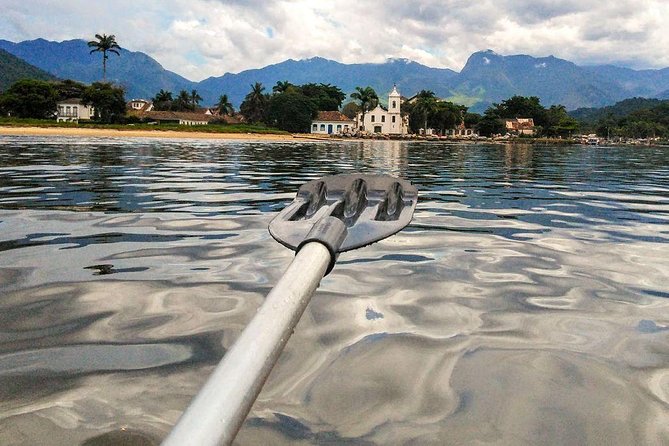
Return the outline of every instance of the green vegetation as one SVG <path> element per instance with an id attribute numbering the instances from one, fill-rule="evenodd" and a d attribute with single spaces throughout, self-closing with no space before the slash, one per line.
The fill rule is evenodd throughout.
<path id="1" fill-rule="evenodd" d="M 56 110 L 56 105 L 58 98 L 58 93 L 53 83 L 45 81 L 24 79 L 15 83 L 5 92 L 0 97 L 0 111 L 4 114 L 8 113 L 19 118 L 29 118 L 42 119 L 52 117 Z"/>
<path id="2" fill-rule="evenodd" d="M 567 113 L 565 107 L 561 105 L 554 105 L 547 109 L 542 106 L 538 97 L 514 96 L 498 104 L 494 104 L 486 110 L 478 125 L 477 129 L 480 135 L 487 136 L 504 133 L 505 129 L 502 120 L 517 118 L 532 118 L 534 122 L 536 135 L 548 137 L 568 137 L 579 129 L 579 123 Z"/>
<path id="3" fill-rule="evenodd" d="M 106 67 L 107 61 L 109 57 L 108 52 L 113 53 L 120 56 L 119 50 L 121 49 L 117 42 L 116 43 L 115 35 L 96 34 L 95 37 L 98 40 L 93 40 L 88 42 L 88 46 L 91 47 L 90 54 L 97 52 L 102 52 L 103 56 L 103 82 L 106 81 Z"/>
<path id="4" fill-rule="evenodd" d="M 297 133 L 302 132 L 307 132 L 310 128 L 312 119 L 316 116 L 317 110 L 312 100 L 300 92 L 288 90 L 282 93 L 274 95 L 270 98 L 267 113 L 267 118 L 266 122 L 272 126 L 284 130 Z"/>
<path id="5" fill-rule="evenodd" d="M 633 98 L 621 101 L 614 105 L 596 109 L 579 109 L 570 114 L 579 119 L 587 130 L 596 133 L 599 137 L 616 138 L 652 138 L 657 137 L 665 139 L 669 138 L 669 100 L 665 100 L 638 98 Z"/>
<path id="6" fill-rule="evenodd" d="M 240 111 L 249 123 L 263 123 L 286 131 L 295 132 L 308 132 L 313 119 L 319 110 L 338 110 L 345 97 L 344 93 L 337 87 L 327 84 L 317 84 L 311 83 L 298 86 L 286 81 L 279 81 L 272 89 L 272 94 L 264 94 L 265 88 L 259 81 L 251 85 L 251 89 L 240 106 Z"/>
<path id="7" fill-rule="evenodd" d="M 97 82 L 86 88 L 82 96 L 82 102 L 86 105 L 94 106 L 95 119 L 103 123 L 118 123 L 124 121 L 126 110 L 126 103 L 123 88 L 116 87 L 109 83 Z"/>
<path id="8" fill-rule="evenodd" d="M 181 90 L 176 98 L 173 97 L 172 92 L 161 89 L 152 100 L 154 106 L 154 110 L 159 111 L 173 111 L 184 112 L 196 110 L 202 98 L 196 90 L 192 90 L 190 93 L 185 90 Z"/>
<path id="9" fill-rule="evenodd" d="M 229 99 L 227 94 L 222 94 L 219 98 L 216 108 L 220 115 L 227 116 L 232 116 L 234 113 L 234 108 L 232 104 Z"/>
<path id="10" fill-rule="evenodd" d="M 364 119 L 366 112 L 367 112 L 373 109 L 378 105 L 379 101 L 378 95 L 373 88 L 368 86 L 364 88 L 360 87 L 356 87 L 356 91 L 350 95 L 352 99 L 356 100 L 359 103 L 360 111 L 362 114 L 361 121 L 362 119 L 362 125 L 361 127 L 364 132 Z"/>

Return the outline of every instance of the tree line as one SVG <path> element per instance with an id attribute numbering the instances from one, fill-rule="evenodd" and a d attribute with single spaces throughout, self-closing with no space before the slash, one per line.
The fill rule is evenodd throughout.
<path id="1" fill-rule="evenodd" d="M 20 118 L 51 119 L 55 116 L 58 102 L 70 98 L 80 98 L 83 104 L 93 106 L 95 111 L 95 118 L 101 122 L 109 123 L 122 121 L 126 111 L 126 103 L 123 89 L 107 82 L 95 82 L 90 85 L 85 85 L 76 81 L 68 80 L 54 82 L 30 79 L 23 79 L 12 84 L 4 93 L 0 94 L 0 114 L 9 115 Z"/>
<path id="2" fill-rule="evenodd" d="M 239 111 L 249 123 L 262 124 L 291 132 L 308 132 L 312 121 L 316 116 L 318 111 L 338 111 L 346 95 L 342 90 L 329 84 L 321 84 L 310 83 L 302 85 L 295 85 L 287 81 L 278 81 L 270 93 L 266 93 L 265 87 L 259 82 L 254 83 L 240 106 Z"/>

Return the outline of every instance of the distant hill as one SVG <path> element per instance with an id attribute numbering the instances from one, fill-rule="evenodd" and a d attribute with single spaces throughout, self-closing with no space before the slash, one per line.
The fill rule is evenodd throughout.
<path id="1" fill-rule="evenodd" d="M 90 49 L 84 40 L 72 40 L 60 42 L 47 41 L 42 39 L 16 43 L 0 39 L 0 48 L 53 75 L 63 79 L 71 79 L 86 83 L 91 83 L 102 79 L 102 55 L 98 53 L 90 54 Z M 146 54 L 122 49 L 120 58 L 111 53 L 107 66 L 107 79 L 126 87 L 126 98 L 151 98 L 162 88 L 176 93 L 182 89 L 190 90 L 195 87 L 195 83 L 165 69 L 157 62 Z"/>
<path id="2" fill-rule="evenodd" d="M 458 75 L 454 70 L 432 68 L 404 59 L 391 59 L 384 63 L 374 64 L 345 64 L 317 57 L 298 61 L 292 59 L 259 69 L 248 70 L 237 74 L 227 73 L 220 77 L 211 77 L 199 83 L 197 87 L 206 101 L 214 102 L 223 93 L 227 94 L 236 107 L 240 104 L 254 82 L 261 82 L 269 93 L 278 81 L 288 81 L 297 85 L 308 83 L 328 83 L 338 87 L 348 94 L 354 91 L 356 86 L 370 86 L 376 90 L 383 102 L 387 100 L 387 94 L 392 88 L 393 84 L 397 84 L 403 96 L 410 97 L 422 89 L 432 89 L 438 95 L 447 95 L 446 82 Z"/>
<path id="3" fill-rule="evenodd" d="M 664 103 L 669 103 L 669 100 L 652 99 L 636 97 L 617 102 L 616 104 L 599 108 L 582 108 L 569 112 L 571 116 L 588 125 L 592 125 L 603 118 L 610 117 L 614 119 L 620 119 L 636 111 L 652 109 Z"/>
<path id="4" fill-rule="evenodd" d="M 198 83 L 190 81 L 164 68 L 147 54 L 123 50 L 120 57 L 111 54 L 108 66 L 108 78 L 126 87 L 128 98 L 151 98 L 161 89 L 171 91 L 176 95 L 179 91 L 196 89 L 203 98 L 203 105 L 213 105 L 221 94 L 227 94 L 234 106 L 238 107 L 254 82 L 261 82 L 269 93 L 277 81 L 288 81 L 295 84 L 314 83 L 328 83 L 339 87 L 347 94 L 353 92 L 356 86 L 372 86 L 383 100 L 395 83 L 403 95 L 409 97 L 423 89 L 434 91 L 438 96 L 468 106 L 473 111 L 482 112 L 492 103 L 499 102 L 514 95 L 538 96 L 544 106 L 563 104 L 569 110 L 607 106 L 630 97 L 669 98 L 669 68 L 657 70 L 636 70 L 608 65 L 583 67 L 559 58 L 522 55 L 503 56 L 489 50 L 473 53 L 460 73 L 447 69 L 432 68 L 404 59 L 391 59 L 384 63 L 368 64 L 345 64 L 317 57 L 304 60 L 289 60 L 261 68 L 209 78 Z M 85 40 L 54 42 L 39 39 L 17 43 L 0 40 L 0 48 L 60 78 L 68 78 L 88 83 L 101 79 L 101 54 L 90 55 Z"/>
<path id="5" fill-rule="evenodd" d="M 5 90 L 18 80 L 23 79 L 56 80 L 56 77 L 44 71 L 1 49 L 0 50 L 0 92 Z"/>
<path id="6" fill-rule="evenodd" d="M 613 103 L 620 98 L 616 92 L 620 88 L 616 82 L 593 75 L 587 70 L 571 62 L 553 57 L 537 58 L 525 55 L 501 56 L 489 50 L 472 54 L 462 70 L 451 85 L 452 99 L 467 98 L 480 112 L 493 102 L 499 102 L 514 95 L 531 96 L 538 96 L 544 105 L 562 104 L 568 109 L 589 106 L 600 106 Z"/>

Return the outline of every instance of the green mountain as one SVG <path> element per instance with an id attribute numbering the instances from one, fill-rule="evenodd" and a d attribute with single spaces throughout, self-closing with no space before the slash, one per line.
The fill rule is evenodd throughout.
<path id="1" fill-rule="evenodd" d="M 604 118 L 619 119 L 623 118 L 633 113 L 641 111 L 654 109 L 664 104 L 669 104 L 669 100 L 652 99 L 637 97 L 618 102 L 613 105 L 599 108 L 580 108 L 570 112 L 569 115 L 588 125 L 592 125 Z"/>
<path id="2" fill-rule="evenodd" d="M 1 49 L 0 50 L 0 92 L 5 90 L 15 82 L 26 78 L 44 80 L 56 80 L 56 77 L 44 71 Z"/>
<path id="3" fill-rule="evenodd" d="M 98 53 L 90 54 L 90 49 L 85 40 L 73 40 L 56 42 L 38 39 L 16 43 L 0 39 L 0 48 L 62 79 L 70 79 L 89 84 L 102 79 L 102 56 Z M 195 83 L 165 69 L 156 61 L 144 53 L 120 49 L 121 56 L 110 55 L 107 65 L 107 79 L 125 87 L 127 98 L 152 98 L 161 88 L 177 93 L 183 89 L 189 91 L 194 88 Z"/>

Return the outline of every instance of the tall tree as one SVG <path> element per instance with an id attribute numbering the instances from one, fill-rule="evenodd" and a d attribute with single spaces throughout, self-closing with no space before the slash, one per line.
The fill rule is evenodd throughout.
<path id="1" fill-rule="evenodd" d="M 202 101 L 202 97 L 198 94 L 197 90 L 192 90 L 190 96 L 191 106 L 194 111 L 197 107 L 200 101 Z"/>
<path id="2" fill-rule="evenodd" d="M 254 123 L 260 122 L 264 122 L 266 116 L 268 103 L 269 101 L 268 95 L 264 94 L 265 89 L 261 82 L 257 82 L 251 86 L 251 91 L 246 95 L 244 100 L 240 106 L 240 111 L 247 121 Z"/>
<path id="3" fill-rule="evenodd" d="M 309 131 L 312 120 L 317 114 L 316 107 L 310 99 L 300 92 L 287 90 L 287 92 L 273 95 L 269 101 L 267 115 L 267 123 L 273 127 L 292 132 L 298 132 L 305 133 Z"/>
<path id="4" fill-rule="evenodd" d="M 378 105 L 378 96 L 374 89 L 368 86 L 364 88 L 360 87 L 356 87 L 356 91 L 351 94 L 351 98 L 359 102 L 361 113 L 362 123 L 361 128 L 364 132 L 364 119 L 366 112 L 372 109 Z"/>
<path id="5" fill-rule="evenodd" d="M 16 82 L 8 88 L 6 92 L 0 96 L 3 110 L 9 113 L 13 116 L 21 118 L 35 118 L 39 119 L 52 118 L 56 110 L 58 96 L 57 92 L 52 83 L 39 80 L 24 79 Z"/>
<path id="6" fill-rule="evenodd" d="M 117 122 L 121 122 L 125 115 L 126 107 L 126 103 L 123 89 L 114 86 L 110 83 L 95 82 L 87 88 L 82 97 L 82 102 L 86 105 L 91 105 L 94 107 L 96 119 L 106 123 Z"/>
<path id="7" fill-rule="evenodd" d="M 93 40 L 88 42 L 88 46 L 92 48 L 89 54 L 96 52 L 102 52 L 103 56 L 103 82 L 106 81 L 106 64 L 109 57 L 107 53 L 113 53 L 120 56 L 119 50 L 121 49 L 117 42 L 116 43 L 115 35 L 96 34 L 95 37 L 98 40 Z"/>
<path id="8" fill-rule="evenodd" d="M 193 108 L 191 104 L 191 97 L 189 93 L 185 90 L 181 90 L 176 98 L 173 103 L 174 104 L 173 109 L 179 111 L 192 110 Z"/>
<path id="9" fill-rule="evenodd" d="M 436 112 L 437 106 L 437 99 L 435 93 L 430 90 L 421 90 L 416 96 L 416 101 L 412 104 L 410 112 L 410 122 L 413 130 L 416 132 L 421 128 L 426 131 L 430 127 L 429 122 L 432 115 Z"/>
<path id="10" fill-rule="evenodd" d="M 272 91 L 275 93 L 282 93 L 287 91 L 292 88 L 295 88 L 295 85 L 294 85 L 286 80 L 287 81 L 277 81 L 276 86 L 272 87 Z"/>
<path id="11" fill-rule="evenodd" d="M 346 94 L 340 89 L 338 87 L 327 84 L 319 83 L 321 84 L 308 83 L 298 87 L 301 93 L 310 98 L 319 112 L 320 111 L 335 111 L 339 109 L 343 101 L 346 97 Z"/>
<path id="12" fill-rule="evenodd" d="M 229 116 L 234 114 L 234 109 L 232 104 L 229 99 L 227 94 L 222 94 L 219 98 L 217 105 L 217 109 L 220 115 L 224 115 Z"/>
<path id="13" fill-rule="evenodd" d="M 164 111 L 172 109 L 174 100 L 172 94 L 172 92 L 161 89 L 152 100 L 154 105 L 154 109 L 158 111 Z"/>

